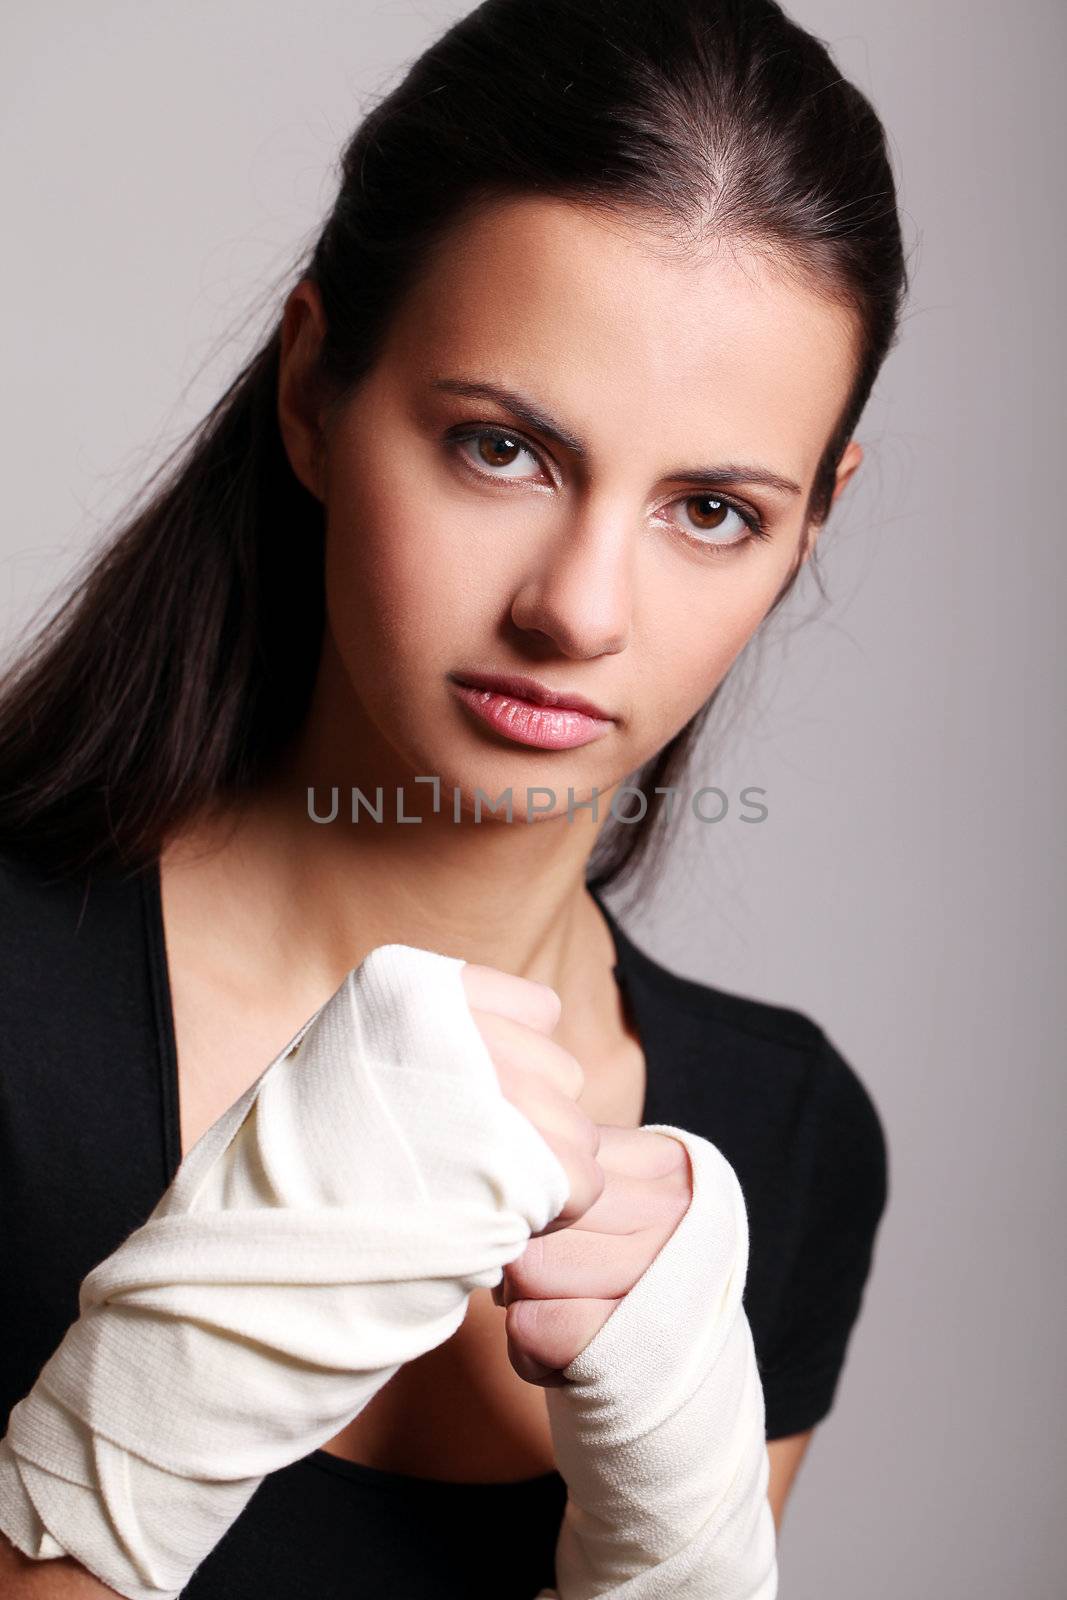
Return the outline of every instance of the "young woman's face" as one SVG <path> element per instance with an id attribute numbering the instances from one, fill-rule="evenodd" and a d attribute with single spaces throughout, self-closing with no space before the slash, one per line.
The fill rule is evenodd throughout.
<path id="1" fill-rule="evenodd" d="M 721 681 L 803 555 L 805 505 L 817 463 L 847 395 L 854 359 L 853 328 L 845 313 L 770 274 L 753 255 L 722 249 L 697 267 L 668 257 L 650 236 L 561 201 L 526 197 L 501 203 L 454 229 L 396 317 L 379 363 L 332 423 L 317 488 L 326 511 L 328 623 L 356 726 L 372 727 L 399 772 L 438 776 L 471 803 L 476 786 L 493 798 L 509 787 L 522 817 L 529 786 L 553 789 L 556 815 L 596 788 L 603 796 L 681 730 Z M 462 690 L 455 679 L 519 673 L 551 690 L 582 696 L 607 714 L 595 724 Z M 861 457 L 853 443 L 839 473 L 839 489 Z"/>

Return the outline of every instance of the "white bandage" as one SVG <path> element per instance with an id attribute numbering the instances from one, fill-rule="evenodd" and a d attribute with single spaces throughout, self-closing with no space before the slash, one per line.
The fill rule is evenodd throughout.
<path id="1" fill-rule="evenodd" d="M 472 1289 L 497 1285 L 507 1264 L 562 1210 L 570 1190 L 565 1170 L 535 1128 L 502 1094 L 490 1056 L 467 1005 L 459 960 L 397 944 L 375 949 L 252 1085 L 195 1144 L 148 1221 L 83 1280 L 79 1315 L 26 1398 L 14 1407 L 0 1451 L 0 1528 L 23 1553 L 40 1560 L 68 1554 L 130 1600 L 173 1600 L 242 1510 L 264 1476 L 322 1446 L 354 1417 L 401 1365 L 447 1340 L 461 1324 Z"/>
<path id="2" fill-rule="evenodd" d="M 751 1333 L 741 1301 L 749 1262 L 747 1212 L 737 1174 L 718 1148 L 700 1136 L 664 1123 L 649 1129 L 678 1138 L 689 1151 L 693 1188 L 690 1206 L 668 1241 L 583 1351 L 563 1371 L 569 1385 L 545 1390 L 557 1464 L 568 1486 L 568 1499 L 556 1551 L 556 1580 L 561 1600 L 773 1600 L 777 1593 L 776 1534 L 769 1502 L 764 1400 Z M 556 1591 L 545 1590 L 537 1600 L 556 1600 Z"/>
<path id="3" fill-rule="evenodd" d="M 190 1151 L 150 1219 L 82 1281 L 79 1317 L 13 1414 L 0 1448 L 0 1529 L 31 1558 L 71 1556 L 129 1600 L 173 1600 L 245 1506 L 264 1476 L 328 1442 L 402 1365 L 448 1339 L 462 1322 L 471 1290 L 492 1285 L 567 1202 L 567 1174 L 537 1130 L 505 1099 L 465 998 L 458 959 L 394 944 L 375 950 Z M 769 1600 L 776 1593 L 761 1393 L 741 1297 L 747 1265 L 747 1219 L 734 1171 L 707 1140 L 663 1124 L 653 1126 L 687 1144 L 695 1195 L 672 1237 L 584 1351 L 564 1370 L 572 1385 L 546 1391 L 555 1449 L 570 1494 L 556 1555 L 561 1600 L 607 1595 L 623 1600 Z"/>

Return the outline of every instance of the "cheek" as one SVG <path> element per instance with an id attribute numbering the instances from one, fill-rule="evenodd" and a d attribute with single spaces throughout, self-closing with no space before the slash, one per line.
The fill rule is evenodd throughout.
<path id="1" fill-rule="evenodd" d="M 661 591 L 653 604 L 643 608 L 642 628 L 635 640 L 640 656 L 640 689 L 633 701 L 639 717 L 633 727 L 639 743 L 653 747 L 665 742 L 687 724 L 726 677 L 731 667 L 760 627 L 788 572 L 789 556 L 756 549 L 747 565 L 737 563 L 732 570 L 691 573 L 684 585 L 684 594 L 679 592 L 677 572 L 672 572 L 669 593 Z M 645 597 L 654 600 L 650 589 Z"/>
<path id="2" fill-rule="evenodd" d="M 326 581 L 327 606 L 334 634 L 347 653 L 366 654 L 369 649 L 384 659 L 440 649 L 462 626 L 475 603 L 465 566 L 463 541 L 439 508 L 431 512 L 424 498 L 409 485 L 367 470 L 336 482 L 327 514 Z"/>

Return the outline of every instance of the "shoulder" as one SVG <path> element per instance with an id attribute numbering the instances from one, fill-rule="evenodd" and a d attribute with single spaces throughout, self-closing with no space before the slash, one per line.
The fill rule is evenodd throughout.
<path id="1" fill-rule="evenodd" d="M 142 896 L 135 882 L 61 879 L 0 850 L 0 1280 L 18 1288 L 9 1298 L 0 1358 L 0 1428 L 78 1312 L 78 1286 L 87 1272 L 148 1216 L 168 1180 L 168 1135 L 164 1114 L 168 1090 L 152 1007 Z"/>
<path id="2" fill-rule="evenodd" d="M 594 896 L 609 925 L 617 955 L 617 966 L 628 988 L 638 990 L 658 1021 L 677 1021 L 680 1031 L 698 1038 L 712 1038 L 725 1034 L 734 1036 L 739 1044 L 765 1045 L 787 1057 L 792 1055 L 799 1061 L 820 1049 L 822 1035 L 819 1026 L 802 1010 L 715 986 L 709 982 L 681 974 L 654 956 L 621 923 L 599 895 Z"/>
<path id="3" fill-rule="evenodd" d="M 875 1105 L 861 1077 L 831 1040 L 823 1025 L 805 1010 L 728 989 L 680 973 L 654 957 L 615 922 L 614 926 L 620 966 L 628 986 L 639 988 L 647 1007 L 664 1026 L 684 1039 L 687 1046 L 721 1053 L 725 1044 L 747 1059 L 772 1063 L 779 1074 L 785 1073 L 828 1113 L 868 1123 L 879 1120 Z"/>
<path id="4" fill-rule="evenodd" d="M 79 937 L 84 927 L 95 933 L 104 923 L 113 924 L 140 904 L 146 875 L 142 869 L 121 873 L 117 868 L 65 875 L 6 846 L 0 845 L 0 917 L 5 945 L 16 941 L 42 941 L 50 934 L 58 938 Z"/>
<path id="5" fill-rule="evenodd" d="M 835 1168 L 820 1181 L 850 1186 L 854 1196 L 864 1204 L 872 1222 L 877 1220 L 885 1206 L 888 1184 L 888 1142 L 881 1114 L 861 1074 L 842 1054 L 823 1030 L 819 1028 L 819 1044 L 812 1057 L 811 1086 L 814 1125 L 819 1129 L 821 1146 L 831 1154 Z"/>
<path id="6" fill-rule="evenodd" d="M 865 1079 L 816 1018 L 801 1009 L 730 990 L 679 973 L 653 957 L 616 925 L 620 962 L 628 985 L 636 991 L 642 1020 L 654 1033 L 657 1052 L 683 1085 L 687 1102 L 701 1109 L 708 1105 L 727 1155 L 736 1151 L 744 1182 L 755 1199 L 763 1181 L 788 1185 L 790 1195 L 829 1215 L 837 1202 L 844 1205 L 855 1226 L 871 1234 L 884 1209 L 888 1190 L 888 1142 L 883 1120 Z"/>
<path id="7" fill-rule="evenodd" d="M 112 1043 L 119 1051 L 141 1044 L 147 1016 L 151 1021 L 152 963 L 152 878 L 145 870 L 95 870 L 77 875 L 63 875 L 6 847 L 0 849 L 0 1070 L 41 1084 L 74 1074 L 76 1063 L 96 1077 L 112 1054 Z"/>
<path id="8" fill-rule="evenodd" d="M 8 847 L 0 847 L 0 947 L 6 952 L 17 946 L 24 950 L 32 949 L 52 938 L 61 938 L 76 926 L 79 909 L 87 899 L 88 881 L 57 875 L 42 864 L 23 857 Z"/>
<path id="9" fill-rule="evenodd" d="M 142 1166 L 153 1180 L 161 1146 L 161 1098 L 167 1090 L 146 936 L 146 895 L 137 877 L 95 873 L 83 878 L 60 877 L 7 851 L 0 851 L 0 1215 L 37 1211 L 57 1201 L 67 1218 L 83 1197 L 93 1197 L 84 1226 L 92 1226 L 92 1205 L 115 1205 L 126 1220 L 124 1183 L 136 1182 Z"/>
<path id="10" fill-rule="evenodd" d="M 77 916 L 77 896 L 73 883 L 52 881 L 46 870 L 5 849 L 0 851 L 0 974 L 4 1007 L 8 1010 L 48 989 L 58 979 L 64 951 L 71 939 Z"/>
<path id="11" fill-rule="evenodd" d="M 744 1191 L 750 1226 L 750 1252 L 744 1297 L 763 1387 L 768 1440 L 810 1430 L 831 1411 L 864 1296 L 888 1191 L 888 1146 L 882 1118 L 863 1077 L 817 1019 L 800 1009 L 739 993 L 682 975 L 650 956 L 616 925 L 620 963 L 664 1086 L 657 1096 L 655 1121 L 675 1121 L 711 1139 L 733 1165 Z"/>
<path id="12" fill-rule="evenodd" d="M 643 970 L 647 980 L 669 997 L 672 1005 L 713 1026 L 715 1032 L 726 1031 L 788 1053 L 793 1052 L 804 1057 L 819 1053 L 824 1039 L 822 1030 L 809 1014 L 793 1007 L 722 988 L 681 974 L 643 953 Z"/>

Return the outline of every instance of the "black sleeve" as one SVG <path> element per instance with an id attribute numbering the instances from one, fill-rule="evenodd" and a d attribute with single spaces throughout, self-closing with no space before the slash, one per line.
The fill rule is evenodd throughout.
<path id="1" fill-rule="evenodd" d="M 872 1261 L 876 1236 L 888 1197 L 887 1141 L 878 1112 L 862 1080 L 820 1030 L 820 1043 L 812 1063 L 812 1086 L 800 1135 L 808 1181 L 803 1192 L 803 1213 L 799 1241 L 782 1297 L 780 1314 L 761 1368 L 766 1411 L 766 1435 L 769 1440 L 808 1430 L 831 1411 L 853 1327 L 859 1314 Z"/>

